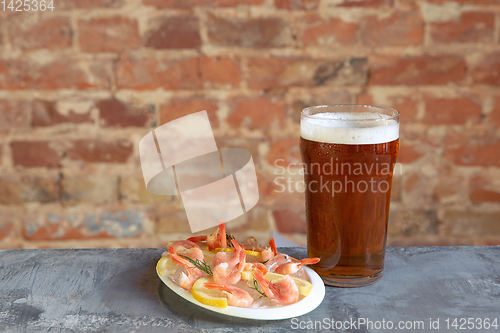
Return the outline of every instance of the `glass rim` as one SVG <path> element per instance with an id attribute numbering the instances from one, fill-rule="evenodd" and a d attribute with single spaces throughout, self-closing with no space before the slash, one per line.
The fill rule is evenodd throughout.
<path id="1" fill-rule="evenodd" d="M 310 118 L 314 119 L 318 119 L 330 121 L 352 122 L 375 121 L 385 121 L 393 119 L 399 118 L 400 114 L 398 110 L 391 107 L 374 105 L 364 104 L 327 104 L 323 105 L 319 105 L 311 106 L 305 108 L 301 110 L 301 115 Z M 330 107 L 359 107 L 372 108 L 376 108 L 395 111 L 395 114 L 391 116 L 388 115 L 388 118 L 379 118 L 357 119 L 332 119 L 321 117 L 315 117 L 315 115 L 311 115 L 305 114 L 306 110 L 322 108 L 328 108 Z M 328 113 L 341 113 L 339 112 L 331 111 Z"/>

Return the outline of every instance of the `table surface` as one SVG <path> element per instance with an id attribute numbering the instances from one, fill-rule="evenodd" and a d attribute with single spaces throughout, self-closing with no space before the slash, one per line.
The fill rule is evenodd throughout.
<path id="1" fill-rule="evenodd" d="M 198 331 L 287 332 L 294 328 L 306 328 L 314 322 L 323 322 L 318 328 L 327 329 L 325 322 L 365 319 L 374 322 L 391 321 L 396 325 L 401 321 L 424 321 L 425 329 L 419 332 L 451 332 L 456 330 L 446 328 L 446 318 L 500 318 L 500 247 L 412 247 L 408 248 L 387 248 L 385 274 L 380 281 L 370 286 L 352 289 L 327 287 L 324 301 L 316 310 L 292 320 L 260 321 L 233 318 L 199 308 L 181 298 L 166 287 L 156 275 L 155 266 L 164 249 L 5 250 L 0 252 L 0 330 L 7 332 L 188 332 Z M 283 248 L 279 250 L 298 258 L 306 257 L 306 248 Z M 355 329 L 339 330 L 354 332 L 387 332 L 376 327 L 359 326 Z M 440 320 L 440 329 L 429 330 L 429 318 Z"/>

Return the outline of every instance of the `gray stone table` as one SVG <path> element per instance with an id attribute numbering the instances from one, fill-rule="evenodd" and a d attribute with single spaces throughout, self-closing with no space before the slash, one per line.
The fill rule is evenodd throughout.
<path id="1" fill-rule="evenodd" d="M 317 331 L 330 331 L 340 322 L 344 327 L 332 331 L 343 332 L 389 332 L 389 320 L 395 331 L 400 322 L 408 326 L 400 332 L 500 332 L 500 327 L 479 328 L 479 322 L 485 324 L 484 318 L 500 320 L 500 247 L 415 247 L 411 248 L 388 248 L 385 273 L 379 282 L 363 288 L 349 289 L 327 287 L 325 300 L 316 310 L 298 318 L 274 321 L 257 321 L 227 317 L 192 305 L 169 290 L 156 276 L 155 265 L 163 250 L 157 249 L 22 250 L 0 250 L 0 331 L 5 332 L 194 332 L 199 331 L 264 332 L 311 331 L 315 323 Z M 446 325 L 446 318 L 452 324 L 454 318 L 481 318 L 473 323 L 473 329 L 458 330 Z M 305 248 L 282 248 L 281 251 L 299 258 L 306 256 Z M 367 324 L 355 326 L 361 320 Z M 425 327 L 414 328 L 422 322 Z"/>

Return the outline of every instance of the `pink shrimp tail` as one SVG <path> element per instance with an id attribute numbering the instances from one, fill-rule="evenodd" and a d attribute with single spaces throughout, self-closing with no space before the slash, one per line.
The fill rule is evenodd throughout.
<path id="1" fill-rule="evenodd" d="M 172 256 L 172 260 L 177 263 L 180 264 L 185 267 L 189 267 L 190 266 L 190 262 L 184 258 L 180 257 L 171 246 L 170 248 L 169 246 L 168 251 Z"/>
<path id="2" fill-rule="evenodd" d="M 318 263 L 321 259 L 319 258 L 306 258 L 304 259 L 298 260 L 297 263 L 299 263 L 301 265 L 310 265 Z"/>
<path id="3" fill-rule="evenodd" d="M 207 240 L 207 235 L 201 235 L 199 236 L 194 236 L 187 239 L 189 241 L 196 243 L 198 242 L 202 242 Z"/>
<path id="4" fill-rule="evenodd" d="M 255 271 L 254 269 L 254 275 L 259 285 L 268 298 L 275 298 L 275 294 L 270 288 L 270 287 L 272 284 L 264 278 L 264 276 L 260 270 L 256 269 Z"/>
<path id="5" fill-rule="evenodd" d="M 209 289 L 218 289 L 222 291 L 230 291 L 230 286 L 218 283 L 210 282 L 208 282 L 204 284 L 205 287 Z"/>
<path id="6" fill-rule="evenodd" d="M 261 263 L 254 263 L 253 266 L 254 264 L 254 269 L 258 270 L 264 275 L 268 273 L 268 270 L 266 266 Z"/>
<path id="7" fill-rule="evenodd" d="M 244 270 L 244 267 L 246 263 L 246 254 L 243 249 L 240 245 L 237 240 L 233 239 L 231 241 L 234 248 L 237 253 L 235 254 L 238 255 L 238 271 L 240 272 Z"/>
<path id="8" fill-rule="evenodd" d="M 224 221 L 221 221 L 219 225 L 219 230 L 217 238 L 217 244 L 220 245 L 221 248 L 226 248 L 227 246 L 226 232 L 225 225 Z"/>
<path id="9" fill-rule="evenodd" d="M 189 240 L 178 240 L 180 241 L 176 241 L 169 246 L 169 248 L 173 248 L 175 250 L 182 247 L 186 249 L 192 248 L 197 247 L 195 248 L 200 248 L 197 244 Z"/>
<path id="10" fill-rule="evenodd" d="M 274 238 L 271 238 L 269 242 L 269 244 L 274 254 L 275 257 L 278 253 Z"/>
<path id="11" fill-rule="evenodd" d="M 253 249 L 249 247 L 242 244 L 239 245 L 245 250 L 248 250 L 253 251 Z"/>

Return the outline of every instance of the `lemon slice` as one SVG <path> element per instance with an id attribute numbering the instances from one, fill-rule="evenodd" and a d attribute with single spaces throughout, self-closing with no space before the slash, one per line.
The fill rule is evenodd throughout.
<path id="1" fill-rule="evenodd" d="M 261 252 L 249 250 L 244 250 L 246 254 L 253 256 L 261 256 Z M 227 252 L 231 252 L 235 250 L 232 248 L 216 248 L 215 251 L 218 252 L 222 252 L 220 251 Z"/>
<path id="2" fill-rule="evenodd" d="M 162 276 L 167 275 L 173 275 L 178 268 L 179 267 L 170 257 L 170 255 L 166 255 L 168 256 L 163 257 L 158 261 L 157 265 L 157 269 L 158 273 Z"/>
<path id="3" fill-rule="evenodd" d="M 198 301 L 203 304 L 221 308 L 227 308 L 227 300 L 223 292 L 217 289 L 209 289 L 204 286 L 205 283 L 210 282 L 214 282 L 212 276 L 208 276 L 199 279 L 195 282 L 191 291 L 192 296 Z"/>
<path id="4" fill-rule="evenodd" d="M 207 264 L 211 264 L 216 253 L 212 251 L 204 250 L 203 251 L 204 259 Z"/>

